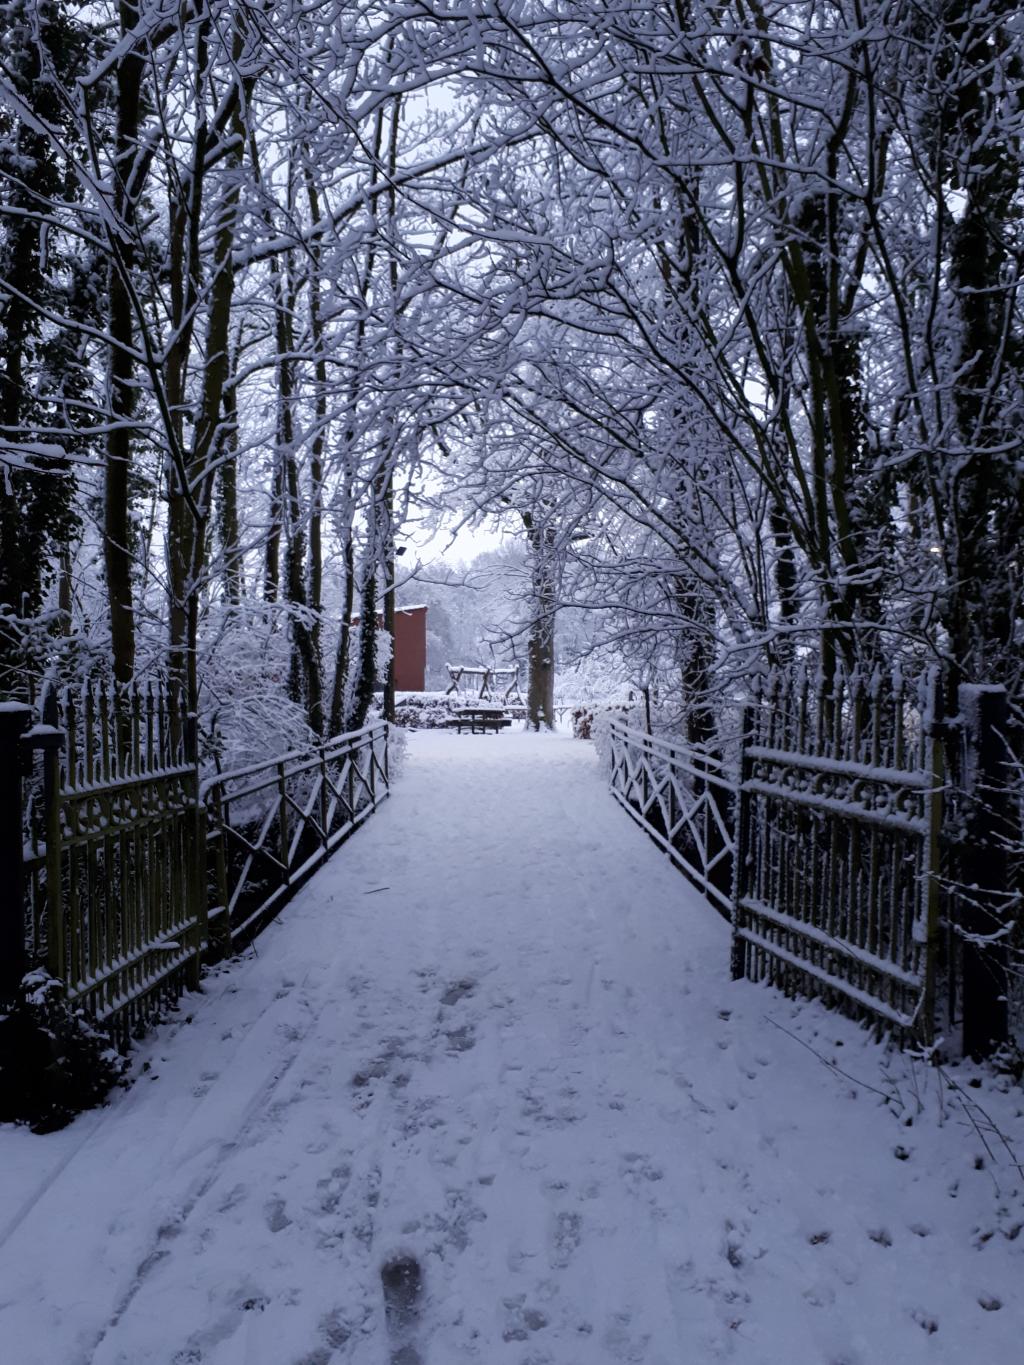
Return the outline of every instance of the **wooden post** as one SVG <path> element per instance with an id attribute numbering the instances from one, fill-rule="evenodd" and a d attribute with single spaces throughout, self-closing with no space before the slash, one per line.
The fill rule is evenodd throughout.
<path id="1" fill-rule="evenodd" d="M 967 798 L 965 838 L 960 859 L 957 925 L 961 938 L 963 1052 L 974 1057 L 988 1056 L 1008 1039 L 1006 919 L 1011 900 L 1007 872 L 1007 843 L 1013 829 L 1010 817 L 1008 750 L 1006 740 L 1008 706 L 1005 688 L 964 685 L 959 688 L 959 705 L 968 749 L 964 782 Z"/>
<path id="2" fill-rule="evenodd" d="M 25 942 L 22 807 L 22 738 L 31 723 L 32 709 L 27 704 L 9 702 L 0 704 L 0 874 L 3 878 L 4 893 L 0 900 L 0 1008 L 13 1003 L 28 965 Z"/>

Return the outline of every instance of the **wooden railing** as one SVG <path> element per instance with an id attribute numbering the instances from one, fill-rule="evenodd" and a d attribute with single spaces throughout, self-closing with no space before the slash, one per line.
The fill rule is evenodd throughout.
<path id="1" fill-rule="evenodd" d="M 65 985 L 66 998 L 124 1039 L 198 981 L 202 963 L 230 951 L 256 934 L 302 883 L 388 795 L 387 725 L 382 721 L 255 766 L 200 780 L 191 720 L 178 698 L 155 691 L 97 689 L 48 697 L 40 724 L 27 728 L 32 716 L 19 717 L 3 760 L 14 774 L 15 798 L 7 802 L 21 840 L 6 840 L 18 865 L 4 874 L 16 891 L 0 909 L 6 940 L 25 947 L 5 975 L 6 988 L 29 966 L 44 966 Z M 24 759 L 29 769 L 23 797 L 19 769 Z"/>
<path id="2" fill-rule="evenodd" d="M 379 720 L 354 733 L 337 736 L 312 750 L 292 752 L 267 762 L 211 777 L 202 783 L 201 796 L 207 812 L 209 871 L 213 902 L 208 914 L 212 939 L 226 950 L 252 937 L 322 862 L 362 823 L 388 793 L 387 725 Z"/>

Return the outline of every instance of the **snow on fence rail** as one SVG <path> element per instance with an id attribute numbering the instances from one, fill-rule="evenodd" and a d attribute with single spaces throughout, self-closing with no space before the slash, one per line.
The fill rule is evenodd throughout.
<path id="1" fill-rule="evenodd" d="M 29 707 L 5 726 L 3 765 L 15 773 L 16 793 L 4 812 L 19 828 L 18 866 L 3 871 L 16 893 L 1 918 L 12 930 L 6 937 L 19 948 L 5 970 L 5 991 L 27 967 L 43 965 L 65 984 L 68 999 L 125 1038 L 198 981 L 202 959 L 216 957 L 256 934 L 314 869 L 373 811 L 388 792 L 387 724 L 379 721 L 311 748 L 201 781 L 192 721 L 180 699 L 157 690 L 99 688 L 48 696 L 41 724 L 30 727 Z M 25 751 L 41 754 L 41 763 L 31 765 L 23 803 L 18 765 Z"/>
<path id="2" fill-rule="evenodd" d="M 942 813 L 943 748 L 932 723 L 938 680 L 930 678 L 923 691 L 898 679 L 838 680 L 829 694 L 802 678 L 775 674 L 745 710 L 739 773 L 729 774 L 718 757 L 665 738 L 646 735 L 617 720 L 611 723 L 612 793 L 719 910 L 732 915 L 734 975 L 767 981 L 788 992 L 822 996 L 828 1004 L 871 1015 L 927 1040 L 934 1021 L 939 842 Z"/>

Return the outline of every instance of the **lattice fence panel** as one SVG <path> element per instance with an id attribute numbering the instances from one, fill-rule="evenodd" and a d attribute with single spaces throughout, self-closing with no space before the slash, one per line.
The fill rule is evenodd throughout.
<path id="1" fill-rule="evenodd" d="M 734 842 L 731 813 L 736 787 L 719 756 L 628 727 L 623 721 L 613 720 L 610 725 L 612 763 L 611 790 L 620 804 L 724 915 L 730 914 Z"/>

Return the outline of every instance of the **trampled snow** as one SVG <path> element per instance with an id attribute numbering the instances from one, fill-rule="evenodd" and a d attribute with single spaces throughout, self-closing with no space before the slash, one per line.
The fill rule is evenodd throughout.
<path id="1" fill-rule="evenodd" d="M 939 1071 L 882 1049 L 851 1022 L 728 976 L 728 928 L 605 792 L 592 747 L 565 736 L 416 734 L 390 801 L 341 849 L 242 960 L 223 969 L 139 1050 L 133 1087 L 58 1135 L 0 1130 L 0 1358 L 11 1365 L 529 1365 L 694 1365 L 721 1360 L 757 1365 L 866 1365 L 977 1360 L 1012 1365 L 1024 1357 L 1024 1183 L 1003 1139 L 1024 1150 L 1021 1091 L 965 1066 Z"/>

